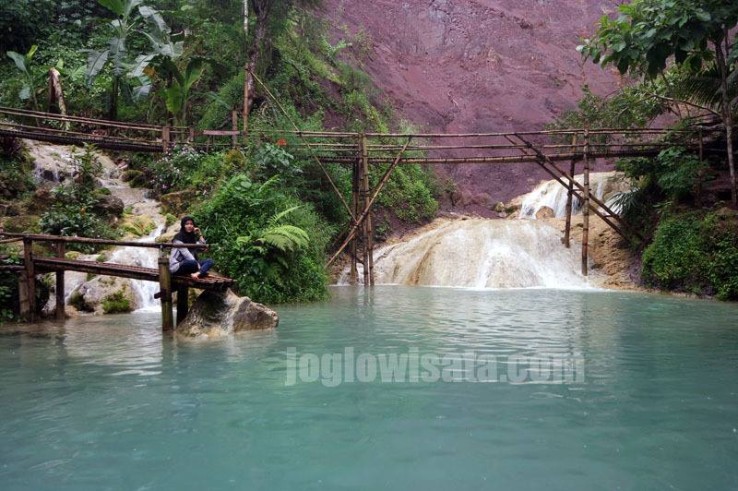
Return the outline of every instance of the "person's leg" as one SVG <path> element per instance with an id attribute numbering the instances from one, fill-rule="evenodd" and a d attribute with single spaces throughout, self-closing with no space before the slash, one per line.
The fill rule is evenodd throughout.
<path id="1" fill-rule="evenodd" d="M 175 274 L 178 275 L 185 275 L 194 273 L 198 272 L 200 267 L 197 261 L 193 260 L 186 260 L 181 263 L 179 268 Z"/>
<path id="2" fill-rule="evenodd" d="M 206 259 L 200 264 L 199 274 L 202 278 L 203 277 L 208 275 L 208 271 L 210 270 L 214 263 L 215 262 L 211 259 Z"/>

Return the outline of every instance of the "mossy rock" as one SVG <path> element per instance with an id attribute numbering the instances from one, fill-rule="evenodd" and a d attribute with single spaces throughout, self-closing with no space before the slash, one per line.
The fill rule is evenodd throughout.
<path id="1" fill-rule="evenodd" d="M 188 212 L 196 198 L 195 192 L 191 190 L 185 190 L 183 191 L 175 192 L 163 195 L 160 197 L 160 201 L 165 211 L 176 216 L 181 216 Z M 175 223 L 177 221 L 175 217 Z"/>
<path id="2" fill-rule="evenodd" d="M 148 235 L 156 228 L 156 224 L 150 217 L 142 215 L 125 215 L 119 229 L 123 230 L 127 234 L 137 237 L 143 237 Z"/>
<path id="3" fill-rule="evenodd" d="M 2 226 L 6 232 L 17 233 L 40 233 L 40 217 L 35 215 L 21 215 L 19 216 L 14 216 L 4 217 L 2 221 Z"/>
<path id="4" fill-rule="evenodd" d="M 128 183 L 132 187 L 136 188 L 141 187 L 146 187 L 147 181 L 145 176 L 143 172 L 136 170 L 127 170 L 121 174 L 121 180 Z"/>
<path id="5" fill-rule="evenodd" d="M 130 300 L 123 291 L 117 291 L 105 297 L 102 301 L 102 306 L 104 314 L 123 313 L 127 313 L 132 311 L 132 308 Z"/>
<path id="6" fill-rule="evenodd" d="M 69 298 L 68 303 L 77 310 L 83 312 L 94 312 L 94 306 L 87 303 L 84 296 L 78 291 L 73 291 Z"/>
<path id="7" fill-rule="evenodd" d="M 123 214 L 125 205 L 121 199 L 115 196 L 109 195 L 103 195 L 98 197 L 97 198 L 95 203 L 93 206 L 93 210 L 96 214 L 109 217 L 119 217 Z"/>

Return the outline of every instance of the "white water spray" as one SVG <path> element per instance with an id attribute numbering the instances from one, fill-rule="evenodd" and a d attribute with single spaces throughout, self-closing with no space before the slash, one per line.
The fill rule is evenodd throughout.
<path id="1" fill-rule="evenodd" d="M 111 263 L 131 265 L 156 269 L 158 268 L 158 250 L 153 248 L 133 247 L 123 247 L 115 250 L 106 262 Z M 131 288 L 136 297 L 138 307 L 137 311 L 154 311 L 159 309 L 159 301 L 153 297 L 159 290 L 159 284 L 155 282 L 139 280 L 131 280 Z M 152 242 L 157 239 L 165 229 L 164 225 L 159 225 L 154 231 L 147 236 L 136 241 L 138 242 Z"/>
<path id="2" fill-rule="evenodd" d="M 561 243 L 559 230 L 548 224 L 530 221 L 469 219 L 465 220 L 438 220 L 431 229 L 421 233 L 406 241 L 381 248 L 375 254 L 375 282 L 379 284 L 392 284 L 486 288 L 525 288 L 536 287 L 559 288 L 588 288 L 587 279 L 578 273 L 581 266 L 581 249 L 574 244 L 571 249 L 566 249 Z M 348 276 L 345 271 L 340 283 L 347 283 Z"/>
<path id="3" fill-rule="evenodd" d="M 519 218 L 535 219 L 538 212 L 544 207 L 551 208 L 556 218 L 562 218 L 566 216 L 567 188 L 554 180 L 543 182 L 523 198 Z M 612 200 L 618 192 L 624 190 L 626 184 L 613 172 L 590 173 L 590 183 L 592 195 L 601 200 L 605 200 L 608 207 L 613 208 Z M 572 202 L 572 213 L 577 214 L 581 212 L 582 203 L 574 196 Z M 574 179 L 581 184 L 583 183 L 583 175 L 574 175 Z"/>

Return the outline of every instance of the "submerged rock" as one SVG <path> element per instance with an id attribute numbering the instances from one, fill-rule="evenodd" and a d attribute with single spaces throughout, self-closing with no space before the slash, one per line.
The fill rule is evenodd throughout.
<path id="1" fill-rule="evenodd" d="M 228 290 L 224 292 L 217 292 L 205 291 L 198 298 L 181 324 L 177 326 L 176 332 L 181 335 L 193 337 L 200 336 L 219 336 L 241 331 L 273 329 L 277 327 L 279 321 L 278 314 L 264 305 L 254 302 L 249 297 L 240 297 Z"/>

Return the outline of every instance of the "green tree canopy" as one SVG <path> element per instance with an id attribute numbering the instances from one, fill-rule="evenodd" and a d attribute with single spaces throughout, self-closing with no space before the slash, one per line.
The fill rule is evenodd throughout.
<path id="1" fill-rule="evenodd" d="M 719 114 L 726 128 L 728 163 L 730 171 L 733 203 L 738 203 L 732 142 L 733 136 L 733 116 L 737 101 L 729 95 L 728 85 L 736 78 L 736 62 L 738 58 L 734 29 L 738 23 L 738 3 L 733 0 L 635 0 L 619 7 L 619 16 L 614 20 L 604 15 L 594 36 L 588 39 L 578 48 L 584 57 L 602 65 L 615 65 L 620 72 L 652 79 L 666 70 L 669 60 L 696 76 L 710 70 L 716 71 L 720 82 Z"/>

